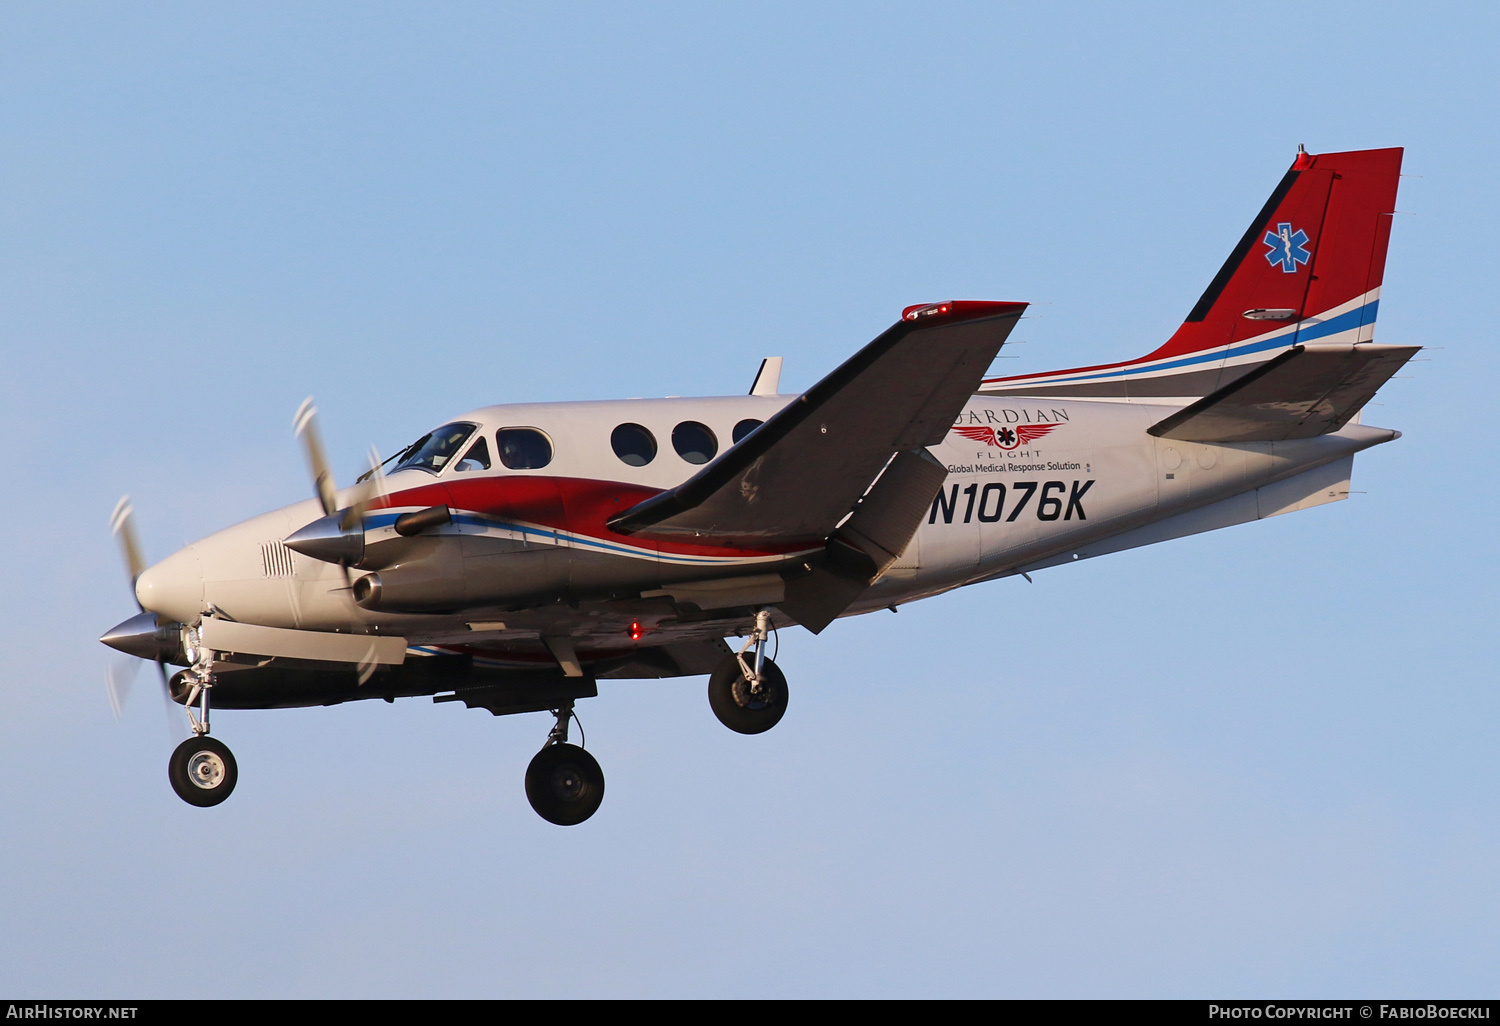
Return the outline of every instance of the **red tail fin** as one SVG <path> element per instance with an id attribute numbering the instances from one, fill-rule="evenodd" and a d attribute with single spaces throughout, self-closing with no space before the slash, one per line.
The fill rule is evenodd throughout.
<path id="1" fill-rule="evenodd" d="M 1164 346 L 1144 357 L 1123 363 L 985 381 L 981 391 L 1019 394 L 1136 397 L 1206 395 L 1300 342 L 1367 342 L 1372 340 L 1403 150 L 1392 148 L 1314 155 L 1301 152 L 1186 319 Z"/>

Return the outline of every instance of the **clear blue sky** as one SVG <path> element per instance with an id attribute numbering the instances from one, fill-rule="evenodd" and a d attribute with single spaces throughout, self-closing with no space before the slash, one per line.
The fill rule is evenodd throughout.
<path id="1" fill-rule="evenodd" d="M 0 691 L 0 992 L 9 996 L 1419 996 L 1492 994 L 1500 971 L 1500 710 L 1495 675 L 1494 285 L 1497 275 L 1496 7 L 1486 4 L 647 4 L 10 4 L 0 7 L 0 287 L 5 664 Z M 610 784 L 602 811 L 583 828 L 548 827 L 526 806 L 520 776 L 548 727 L 544 716 L 499 718 L 422 700 L 214 716 L 243 773 L 232 800 L 205 813 L 174 798 L 164 772 L 172 741 L 145 673 L 119 724 L 105 701 L 102 631 L 134 610 L 106 522 L 116 497 L 132 492 L 150 557 L 309 490 L 289 420 L 304 395 L 317 395 L 334 460 L 348 475 L 371 442 L 388 452 L 446 416 L 488 402 L 743 392 L 763 355 L 785 355 L 787 386 L 807 386 L 915 302 L 957 297 L 1038 302 L 996 370 L 1015 373 L 1139 356 L 1175 328 L 1301 144 L 1313 150 L 1408 147 L 1378 339 L 1440 346 L 1385 389 L 1365 417 L 1406 436 L 1359 458 L 1350 502 L 990 585 L 781 640 L 791 711 L 770 735 L 733 736 L 709 714 L 702 680 L 611 683 L 579 711 Z"/>

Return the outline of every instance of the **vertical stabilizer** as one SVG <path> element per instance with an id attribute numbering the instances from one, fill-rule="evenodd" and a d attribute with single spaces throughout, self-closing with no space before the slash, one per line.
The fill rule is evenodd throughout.
<path id="1" fill-rule="evenodd" d="M 1121 397 L 1195 397 L 1207 395 L 1295 345 L 1309 343 L 1359 343 L 1372 341 L 1403 150 L 1392 148 L 1313 155 L 1301 152 L 1177 331 L 1157 351 L 1129 362 L 984 381 L 981 392 L 1035 395 Z"/>

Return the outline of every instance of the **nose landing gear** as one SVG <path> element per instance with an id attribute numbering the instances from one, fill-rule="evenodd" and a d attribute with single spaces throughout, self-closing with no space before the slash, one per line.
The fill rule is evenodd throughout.
<path id="1" fill-rule="evenodd" d="M 583 748 L 568 743 L 568 725 L 573 716 L 573 708 L 570 702 L 553 712 L 557 719 L 546 744 L 529 763 L 525 776 L 525 790 L 532 808 L 544 819 L 554 824 L 566 826 L 579 824 L 591 817 L 601 804 L 604 793 L 604 776 L 596 760 Z"/>
<path id="2" fill-rule="evenodd" d="M 739 652 L 727 658 L 710 677 L 708 695 L 711 708 L 717 718 L 730 729 L 743 734 L 758 734 L 773 728 L 785 713 L 788 696 L 786 677 L 764 651 L 770 628 L 770 614 L 766 609 L 757 613 L 755 627 Z"/>
<path id="3" fill-rule="evenodd" d="M 180 744 L 171 755 L 169 762 L 169 779 L 176 794 L 187 803 L 199 807 L 215 806 L 228 798 L 237 783 L 237 763 L 227 746 L 209 736 L 209 695 L 212 685 L 213 652 L 200 646 L 197 629 L 189 628 L 186 632 L 184 649 L 193 661 L 183 680 L 191 686 L 184 705 L 194 736 Z"/>

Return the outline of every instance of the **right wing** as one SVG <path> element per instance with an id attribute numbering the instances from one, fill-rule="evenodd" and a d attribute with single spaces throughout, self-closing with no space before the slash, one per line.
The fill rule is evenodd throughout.
<path id="1" fill-rule="evenodd" d="M 909 309 L 900 321 L 682 485 L 652 497 L 609 520 L 611 530 L 653 539 L 704 543 L 728 547 L 759 548 L 825 541 L 896 454 L 940 443 L 1026 307 L 1024 303 L 956 302 Z"/>

